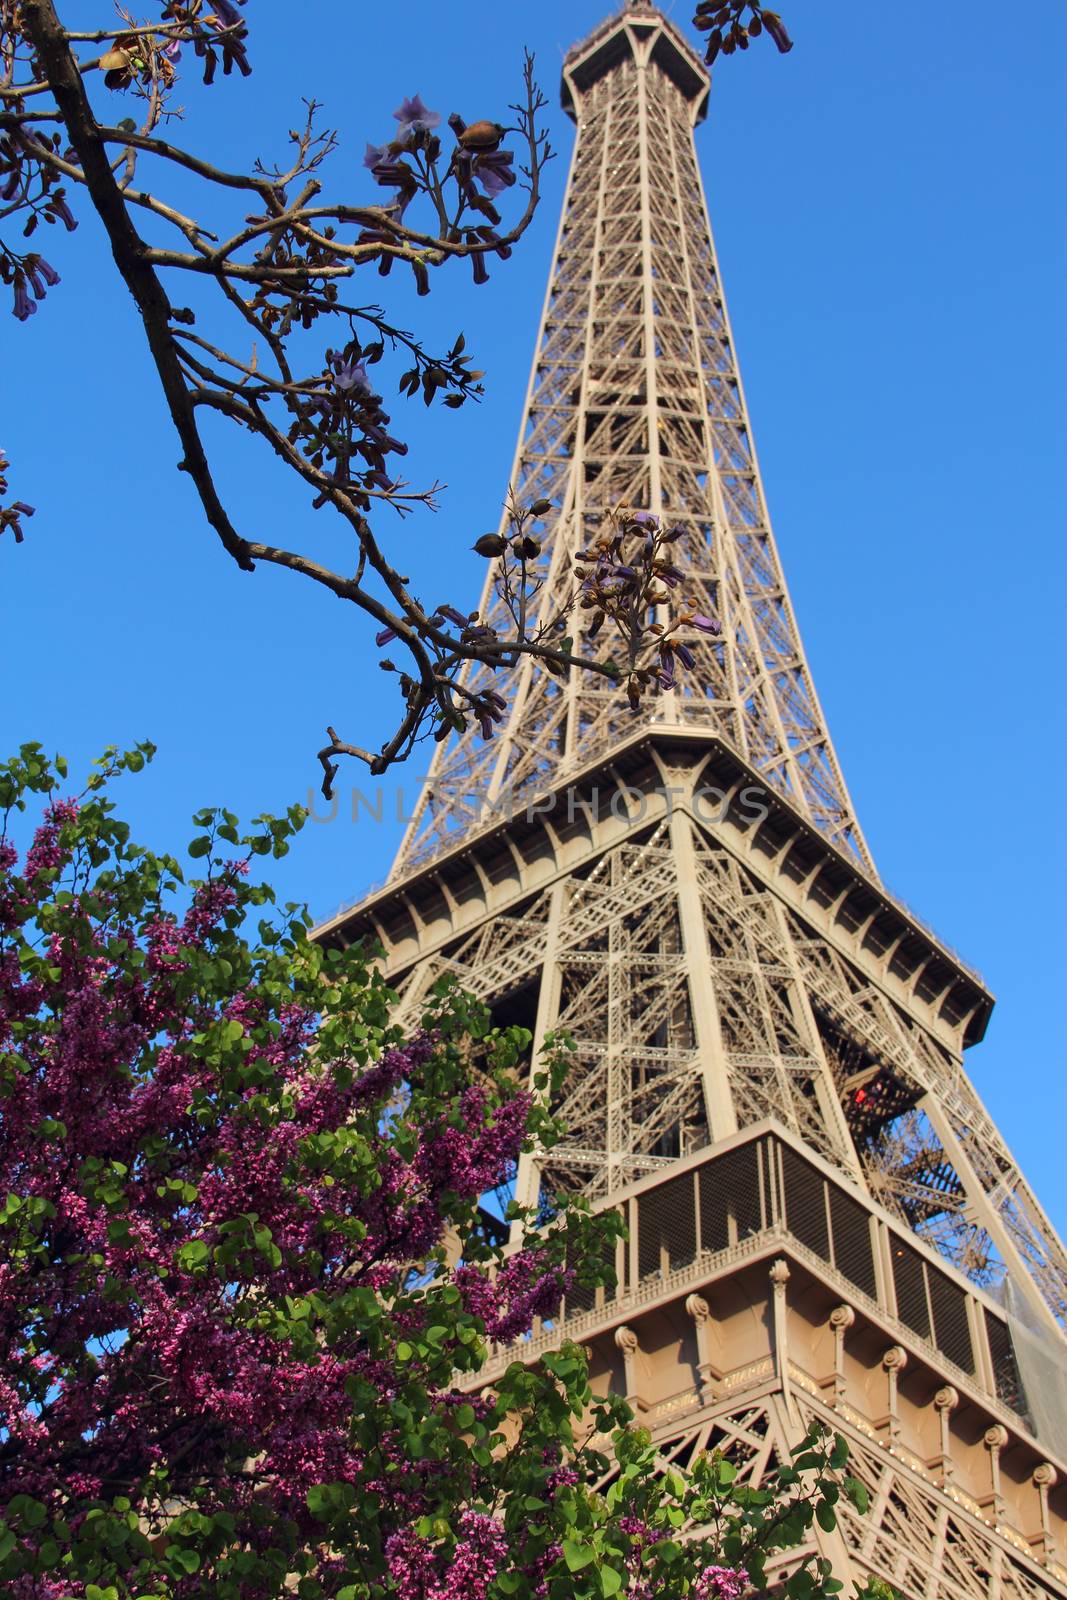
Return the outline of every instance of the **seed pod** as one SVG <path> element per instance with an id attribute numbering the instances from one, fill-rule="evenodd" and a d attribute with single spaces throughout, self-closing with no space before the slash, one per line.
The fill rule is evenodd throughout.
<path id="1" fill-rule="evenodd" d="M 472 547 L 475 553 L 487 558 L 497 558 L 503 555 L 507 547 L 507 541 L 500 535 L 496 533 L 489 533 L 480 537 Z"/>
<path id="2" fill-rule="evenodd" d="M 459 145 L 466 150 L 481 152 L 490 152 L 498 147 L 506 131 L 502 125 L 493 121 L 482 119 L 466 127 L 457 135 Z"/>

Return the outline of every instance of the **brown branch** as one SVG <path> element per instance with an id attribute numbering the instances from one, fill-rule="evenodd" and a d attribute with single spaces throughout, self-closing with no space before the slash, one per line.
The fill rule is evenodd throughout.
<path id="1" fill-rule="evenodd" d="M 331 745 L 320 753 L 329 786 L 329 754 L 357 755 L 377 773 L 408 753 L 432 712 L 438 730 L 462 724 L 464 708 L 478 714 L 479 700 L 458 679 L 463 663 L 477 661 L 493 669 L 513 666 L 521 654 L 532 654 L 559 672 L 582 666 L 610 676 L 607 668 L 555 650 L 540 631 L 534 641 L 505 639 L 454 637 L 409 593 L 408 582 L 385 556 L 363 512 L 372 499 L 428 502 L 433 491 L 403 495 L 399 483 L 382 490 L 322 472 L 266 414 L 261 403 L 277 397 L 299 419 L 305 415 L 300 403 L 317 390 L 314 381 L 296 382 L 288 365 L 284 331 L 276 332 L 274 311 L 261 308 L 272 293 L 308 314 L 331 313 L 369 319 L 383 337 L 405 345 L 423 372 L 431 364 L 420 346 L 369 308 L 348 307 L 324 287 L 369 259 L 397 258 L 424 269 L 454 256 L 476 256 L 505 250 L 522 236 L 538 203 L 540 169 L 550 153 L 534 122 L 542 102 L 526 58 L 526 105 L 517 108 L 529 151 L 526 209 L 513 227 L 487 240 L 468 229 L 466 238 L 436 237 L 407 228 L 382 206 L 312 205 L 321 184 L 308 177 L 294 200 L 286 201 L 285 186 L 316 167 L 333 147 L 333 136 L 313 134 L 313 104 L 289 172 L 237 175 L 211 165 L 146 131 L 134 132 L 97 123 L 69 35 L 59 21 L 53 0 L 22 0 L 20 21 L 43 81 L 51 89 L 75 159 L 70 161 L 23 135 L 23 142 L 36 160 L 84 186 L 107 232 L 116 266 L 137 305 L 175 429 L 184 449 L 181 469 L 189 473 L 212 528 L 243 571 L 265 562 L 304 576 L 392 630 L 412 658 L 415 676 L 401 675 L 406 710 L 395 733 L 376 754 L 342 742 L 331 728 Z M 249 428 L 349 523 L 360 551 L 355 576 L 342 574 L 300 553 L 238 535 L 216 489 L 195 414 L 208 407 Z M 215 185 L 257 195 L 267 214 L 247 219 L 245 228 L 212 249 L 200 224 L 129 185 L 136 153 L 158 156 Z M 199 336 L 171 327 L 172 316 L 191 322 L 191 313 L 174 313 L 158 272 L 166 266 L 210 278 L 275 357 L 282 381 L 265 377 Z M 130 215 L 130 205 L 146 207 L 185 234 L 193 254 L 152 246 L 140 236 Z M 327 221 L 374 228 L 377 237 L 346 244 L 318 230 Z M 478 376 L 452 367 L 445 361 L 446 381 L 467 394 Z M 365 589 L 362 579 L 368 567 L 386 588 L 390 604 Z M 194 357 L 193 346 L 241 377 L 238 382 Z M 235 252 L 263 240 L 253 261 L 234 260 Z M 313 259 L 273 258 L 294 243 Z M 427 161 L 424 176 L 440 202 L 440 182 Z M 242 284 L 254 284 L 261 294 L 248 303 L 238 290 Z M 21 131 L 18 114 L 3 113 L 0 124 Z M 113 165 L 107 150 L 118 143 L 122 152 Z"/>
<path id="2" fill-rule="evenodd" d="M 45 78 L 51 85 L 72 146 L 80 162 L 87 189 L 106 230 L 117 267 L 137 305 L 173 421 L 185 453 L 180 467 L 191 475 L 208 518 L 229 553 L 243 570 L 254 570 L 247 542 L 234 530 L 215 487 L 169 326 L 171 308 L 166 293 L 148 261 L 148 249 L 134 227 L 122 192 L 112 172 L 79 68 L 51 0 L 23 0 L 20 16 L 26 37 L 30 40 Z"/>

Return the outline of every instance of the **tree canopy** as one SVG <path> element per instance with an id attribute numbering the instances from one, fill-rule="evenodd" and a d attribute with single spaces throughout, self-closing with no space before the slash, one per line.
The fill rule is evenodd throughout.
<path id="1" fill-rule="evenodd" d="M 304 1600 L 503 1600 L 597 1600 L 620 1593 L 636 1600 L 730 1600 L 762 1585 L 768 1557 L 801 1544 L 814 1519 L 831 1528 L 841 1492 L 863 1504 L 842 1440 L 814 1433 L 764 1485 L 741 1484 L 718 1453 L 666 1473 L 622 1397 L 593 1394 L 581 1346 L 521 1360 L 534 1318 L 551 1319 L 570 1286 L 606 1281 L 605 1245 L 620 1223 L 558 1196 L 535 1213 L 507 1202 L 503 1225 L 483 1201 L 511 1180 L 519 1154 L 558 1136 L 550 1102 L 568 1062 L 565 1039 L 530 1076 L 528 1032 L 493 1029 L 483 1008 L 442 982 L 412 1027 L 397 1027 L 394 998 L 361 950 L 329 951 L 309 938 L 304 913 L 277 905 L 255 864 L 285 852 L 303 817 L 261 818 L 246 832 L 227 811 L 200 812 L 184 860 L 136 845 L 109 797 L 115 779 L 143 768 L 152 747 L 107 754 L 78 795 L 61 794 L 64 767 L 30 745 L 0 769 L 0 1581 L 13 1600 L 262 1599 L 296 1593 Z M 805 1600 L 841 1587 L 811 1552 L 791 1571 L 789 1593 Z M 489 1351 L 511 1348 L 516 1358 L 490 1386 L 479 1377 Z M 22 812 L 36 813 L 21 857 L 12 838 Z"/>

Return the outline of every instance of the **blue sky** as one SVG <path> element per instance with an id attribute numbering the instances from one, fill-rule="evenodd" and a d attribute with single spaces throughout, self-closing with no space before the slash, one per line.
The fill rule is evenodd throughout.
<path id="1" fill-rule="evenodd" d="M 1064 318 L 1067 225 L 1062 176 L 1067 10 L 1047 7 L 1008 41 L 993 0 L 921 8 L 921 45 L 907 38 L 896 8 L 782 0 L 798 46 L 787 59 L 764 47 L 716 67 L 710 116 L 697 142 L 774 525 L 816 682 L 864 829 L 886 883 L 985 975 L 999 1002 L 986 1042 L 968 1058 L 972 1076 L 1053 1219 L 1067 1225 L 1061 999 L 1064 960 L 1063 741 Z M 139 326 L 90 220 L 75 235 L 47 241 L 64 281 L 27 326 L 3 323 L 0 437 L 16 467 L 15 490 L 39 508 L 23 547 L 0 542 L 0 611 L 5 647 L 4 747 L 34 736 L 83 764 L 106 743 L 153 737 L 161 754 L 123 797 L 137 832 L 159 846 L 185 840 L 193 808 L 220 801 L 245 815 L 306 799 L 325 722 L 374 742 L 385 735 L 390 711 L 365 628 L 335 602 L 281 573 L 238 574 L 216 544 L 175 465 L 179 453 L 148 373 Z M 400 98 L 416 92 L 442 110 L 499 117 L 517 92 L 523 44 L 536 50 L 560 157 L 549 169 L 543 210 L 516 257 L 476 291 L 465 268 L 438 276 L 428 301 L 399 284 L 389 303 L 399 318 L 443 341 L 462 328 L 488 382 L 485 403 L 457 414 L 396 403 L 393 421 L 412 444 L 411 478 L 447 480 L 442 511 L 394 530 L 426 599 L 474 603 L 483 571 L 469 544 L 495 523 L 510 463 L 564 180 L 572 128 L 555 106 L 561 53 L 605 14 L 603 0 L 497 9 L 411 0 L 401 9 L 320 0 L 304 35 L 287 37 L 282 0 L 252 0 L 254 77 L 188 93 L 190 143 L 229 162 L 275 153 L 312 94 L 343 137 L 331 182 L 354 198 L 365 194 L 363 141 L 383 139 Z M 364 817 L 309 828 L 274 880 L 322 916 L 387 872 L 400 825 Z M 255 536 L 322 537 L 312 511 L 237 441 L 224 440 L 219 476 L 240 526 Z M 414 770 L 397 780 L 413 796 Z"/>

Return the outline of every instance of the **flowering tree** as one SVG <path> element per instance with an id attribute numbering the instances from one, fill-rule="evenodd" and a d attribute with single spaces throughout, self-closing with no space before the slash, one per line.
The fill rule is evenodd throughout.
<path id="1" fill-rule="evenodd" d="M 581 1349 L 568 1345 L 528 1367 L 516 1361 L 490 1389 L 477 1385 L 488 1342 L 518 1340 L 573 1282 L 597 1282 L 612 1221 L 562 1202 L 548 1219 L 512 1207 L 507 1247 L 478 1201 L 512 1174 L 520 1151 L 556 1138 L 556 1124 L 514 1071 L 530 1040 L 522 1030 L 491 1031 L 480 1007 L 443 985 L 409 1036 L 390 1022 L 391 995 L 360 952 L 330 952 L 308 940 L 303 916 L 249 874 L 255 856 L 284 854 L 302 815 L 262 819 L 245 835 L 228 812 L 201 812 L 188 854 L 205 875 L 186 883 L 179 860 L 135 846 L 107 797 L 109 780 L 142 767 L 152 747 L 105 757 L 78 798 L 58 797 L 65 768 L 31 745 L 0 771 L 0 1588 L 13 1600 L 302 1596 L 302 1600 L 519 1600 L 734 1599 L 761 1584 L 768 1554 L 798 1545 L 814 1517 L 831 1526 L 839 1492 L 861 1499 L 840 1440 L 814 1436 L 767 1489 L 738 1488 L 726 1460 L 701 1459 L 690 1474 L 658 1472 L 654 1450 L 619 1398 L 593 1398 Z M 840 1586 L 810 1557 L 789 1580 L 795 1596 L 827 1596 Z M 43 812 L 21 860 L 11 840 L 11 823 L 29 804 Z M 566 1058 L 556 1051 L 534 1088 L 550 1093 Z"/>
<path id="2" fill-rule="evenodd" d="M 634 705 L 688 668 L 687 629 L 716 629 L 716 619 L 700 616 L 670 558 L 670 530 L 620 515 L 606 531 L 591 569 L 579 575 L 548 617 L 532 604 L 545 580 L 540 543 L 550 502 L 510 506 L 510 531 L 474 546 L 495 564 L 510 618 L 505 633 L 446 600 L 422 600 L 383 539 L 380 513 L 434 505 L 438 485 L 411 488 L 397 473 L 406 446 L 393 431 L 381 390 L 388 376 L 404 396 L 457 409 L 482 390 L 461 336 L 437 349 L 398 326 L 380 307 L 352 297 L 353 279 L 410 272 L 420 295 L 429 292 L 431 270 L 465 259 L 481 284 L 492 261 L 506 260 L 532 219 L 550 149 L 539 119 L 544 103 L 527 56 L 520 99 L 497 118 L 442 117 L 417 95 L 400 101 L 390 135 L 365 150 L 366 192 L 355 200 L 328 195 L 324 178 L 338 138 L 320 125 L 314 101 L 277 163 L 232 172 L 177 136 L 176 86 L 190 59 L 205 81 L 251 70 L 244 0 L 154 0 L 144 21 L 125 8 L 70 6 L 78 25 L 64 25 L 57 0 L 0 0 L 0 222 L 17 231 L 0 240 L 0 280 L 10 288 L 15 318 L 30 320 L 60 278 L 37 244 L 49 225 L 75 229 L 79 210 L 94 208 L 139 314 L 189 477 L 210 525 L 240 569 L 277 565 L 326 589 L 370 618 L 380 646 L 395 643 L 404 665 L 382 660 L 399 685 L 400 709 L 395 732 L 374 752 L 329 731 L 320 757 L 328 796 L 339 755 L 356 756 L 377 773 L 406 756 L 417 740 L 474 727 L 489 738 L 505 702 L 497 689 L 469 690 L 462 675 L 466 662 L 484 662 L 505 676 L 528 654 L 561 676 L 575 669 L 607 676 Z M 249 535 L 219 490 L 203 428 L 204 417 L 223 417 L 252 436 L 308 489 L 314 507 L 340 517 L 350 541 L 350 558 L 336 571 L 300 548 Z M 700 1 L 695 25 L 709 33 L 708 56 L 741 48 L 763 30 L 788 49 L 779 19 L 750 0 Z M 603 657 L 575 654 L 570 617 L 580 607 L 608 626 Z M 0 528 L 21 542 L 32 506 L 10 496 L 6 461 L 0 454 Z M 506 221 L 498 208 L 516 192 L 522 197 Z"/>

